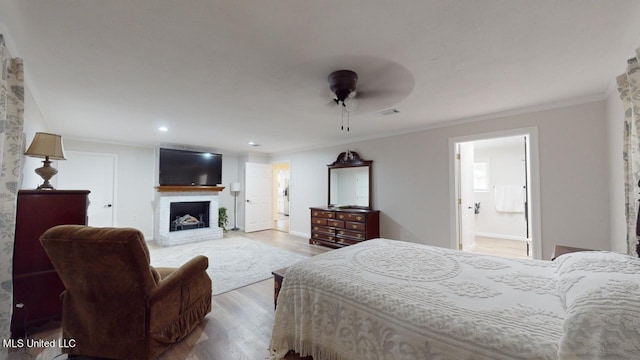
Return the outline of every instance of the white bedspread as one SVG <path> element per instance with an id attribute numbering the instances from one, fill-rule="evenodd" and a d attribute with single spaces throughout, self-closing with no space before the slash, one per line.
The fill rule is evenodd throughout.
<path id="1" fill-rule="evenodd" d="M 564 309 L 557 291 L 556 264 L 548 261 L 519 260 L 480 255 L 392 240 L 376 239 L 313 257 L 288 268 L 279 297 L 271 343 L 272 359 L 280 359 L 291 349 L 304 356 L 312 355 L 314 360 L 425 359 L 556 359 L 562 330 Z"/>

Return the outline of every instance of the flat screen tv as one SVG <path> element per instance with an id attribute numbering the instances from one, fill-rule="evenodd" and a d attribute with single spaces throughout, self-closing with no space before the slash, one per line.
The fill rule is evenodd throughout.
<path id="1" fill-rule="evenodd" d="M 159 155 L 159 185 L 164 186 L 214 186 L 222 183 L 222 155 L 214 153 L 160 148 Z"/>

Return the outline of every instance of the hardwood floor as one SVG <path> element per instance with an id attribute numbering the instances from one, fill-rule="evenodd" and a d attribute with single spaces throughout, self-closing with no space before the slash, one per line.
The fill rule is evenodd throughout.
<path id="1" fill-rule="evenodd" d="M 211 313 L 207 315 L 203 322 L 187 337 L 164 352 L 159 358 L 165 360 L 202 360 L 206 359 L 225 360 L 257 360 L 269 358 L 268 347 L 274 319 L 273 296 L 273 278 L 213 297 Z M 242 236 L 280 248 L 305 255 L 311 256 L 326 252 L 329 248 L 308 244 L 308 239 L 295 236 L 280 231 L 268 230 L 254 233 L 246 233 L 238 231 L 229 231 L 224 237 Z M 35 359 L 49 360 L 54 359 L 66 359 L 67 355 L 61 355 L 60 348 L 47 348 L 45 349 L 28 349 L 28 354 L 23 350 L 16 350 L 9 353 L 9 360 Z M 49 340 L 61 337 L 60 327 L 49 327 L 31 335 L 31 338 Z"/>
<path id="2" fill-rule="evenodd" d="M 289 232 L 289 216 L 282 214 L 278 214 L 278 216 L 277 220 L 274 220 L 272 229 L 281 231 L 285 232 Z"/>
<path id="3" fill-rule="evenodd" d="M 527 256 L 527 243 L 524 241 L 511 240 L 491 238 L 476 236 L 475 241 L 475 246 L 470 250 L 470 252 L 514 258 L 531 259 L 531 251 Z"/>

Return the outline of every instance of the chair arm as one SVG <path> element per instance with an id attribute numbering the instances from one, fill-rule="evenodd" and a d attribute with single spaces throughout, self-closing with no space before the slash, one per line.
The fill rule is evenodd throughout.
<path id="1" fill-rule="evenodd" d="M 152 304 L 172 291 L 193 279 L 197 274 L 205 272 L 208 267 L 208 258 L 199 254 L 178 268 L 172 273 L 160 282 L 156 288 L 151 291 L 149 298 L 149 304 Z"/>
<path id="2" fill-rule="evenodd" d="M 158 286 L 151 291 L 148 300 L 148 327 L 151 338 L 155 341 L 164 344 L 176 342 L 185 337 L 204 317 L 211 310 L 212 282 L 206 271 L 208 264 L 208 259 L 203 256 L 196 256 L 159 282 Z"/>

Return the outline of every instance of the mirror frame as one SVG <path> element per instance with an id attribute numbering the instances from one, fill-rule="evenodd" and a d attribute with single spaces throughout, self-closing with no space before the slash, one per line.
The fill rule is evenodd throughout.
<path id="1" fill-rule="evenodd" d="M 328 165 L 328 199 L 327 203 L 330 208 L 335 207 L 335 204 L 331 204 L 331 171 L 335 169 L 359 167 L 367 167 L 369 180 L 368 193 L 369 191 L 368 206 L 349 205 L 347 208 L 371 210 L 372 200 L 372 173 L 371 169 L 373 161 L 371 160 L 363 160 L 356 151 L 347 151 L 339 154 L 337 158 L 333 163 Z"/>

